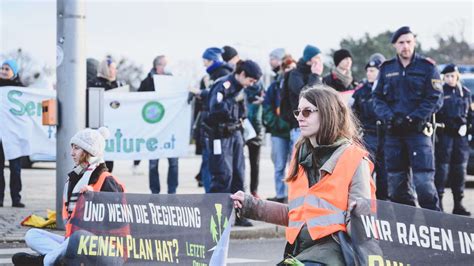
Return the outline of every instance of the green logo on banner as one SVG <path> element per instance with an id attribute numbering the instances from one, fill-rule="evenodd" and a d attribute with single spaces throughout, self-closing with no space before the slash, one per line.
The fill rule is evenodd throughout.
<path id="1" fill-rule="evenodd" d="M 165 112 L 165 108 L 164 107 L 161 103 L 154 101 L 150 102 L 149 102 L 143 107 L 142 112 L 142 116 L 143 118 L 146 122 L 151 124 L 159 122 L 164 116 Z"/>
<path id="2" fill-rule="evenodd" d="M 216 214 L 216 216 L 211 216 L 210 225 L 210 231 L 212 236 L 213 242 L 217 243 L 220 239 L 224 230 L 227 226 L 228 225 L 228 221 L 227 217 L 223 217 L 222 214 L 222 204 L 215 204 Z"/>

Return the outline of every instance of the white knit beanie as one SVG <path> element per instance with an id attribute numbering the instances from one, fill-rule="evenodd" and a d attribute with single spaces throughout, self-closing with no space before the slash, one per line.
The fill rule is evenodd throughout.
<path id="1" fill-rule="evenodd" d="M 89 153 L 94 157 L 103 158 L 104 154 L 105 146 L 105 140 L 109 137 L 110 133 L 107 127 L 102 127 L 96 130 L 89 128 L 84 129 L 76 133 L 71 139 L 70 143 L 78 146 Z"/>

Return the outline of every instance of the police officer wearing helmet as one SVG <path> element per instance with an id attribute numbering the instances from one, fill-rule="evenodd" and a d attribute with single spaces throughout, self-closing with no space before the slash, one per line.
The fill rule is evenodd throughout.
<path id="1" fill-rule="evenodd" d="M 441 208 L 445 185 L 449 175 L 451 183 L 451 187 L 454 203 L 453 214 L 470 216 L 470 212 L 466 210 L 462 204 L 463 195 L 465 184 L 465 178 L 469 151 L 468 136 L 467 138 L 468 129 L 472 127 L 473 112 L 470 105 L 472 101 L 470 91 L 459 83 L 459 73 L 455 64 L 450 64 L 445 67 L 441 73 L 444 74 L 444 84 L 443 88 L 444 94 L 444 102 L 443 106 L 437 114 L 437 122 L 445 124 L 445 128 L 437 133 L 438 141 L 435 148 L 436 168 L 435 181 Z"/>
<path id="2" fill-rule="evenodd" d="M 245 114 L 244 97 L 243 89 L 256 83 L 262 75 L 260 67 L 254 62 L 250 60 L 237 62 L 235 71 L 231 74 L 216 81 L 211 89 L 209 97 L 209 116 L 206 120 L 203 126 L 209 130 L 210 140 L 210 148 L 211 154 L 209 160 L 209 166 L 211 174 L 211 180 L 210 193 L 233 193 L 244 189 L 245 165 L 245 161 L 243 153 L 243 146 L 242 125 L 241 121 Z M 242 219 L 236 219 L 236 225 L 250 226 L 252 225 L 249 221 Z"/>
<path id="3" fill-rule="evenodd" d="M 379 118 L 385 123 L 387 131 L 384 147 L 386 168 L 388 177 L 388 190 L 391 201 L 404 204 L 415 206 L 415 200 L 409 178 L 411 168 L 413 183 L 416 190 L 419 205 L 423 208 L 439 211 L 438 197 L 434 181 L 435 168 L 434 164 L 433 147 L 431 139 L 433 128 L 430 122 L 434 112 L 440 109 L 442 102 L 442 83 L 434 62 L 415 53 L 416 39 L 410 28 L 405 26 L 397 30 L 393 35 L 391 41 L 397 53 L 396 57 L 383 63 L 373 92 L 375 111 Z"/>
<path id="4" fill-rule="evenodd" d="M 352 107 L 353 111 L 360 121 L 363 131 L 363 141 L 371 156 L 375 163 L 375 170 L 377 185 L 377 189 L 376 193 L 377 199 L 388 200 L 387 181 L 385 167 L 383 161 L 383 131 L 374 109 L 372 95 L 373 84 L 377 77 L 381 65 L 385 58 L 382 54 L 374 54 L 366 65 L 367 80 L 359 85 L 353 95 L 354 101 Z"/>

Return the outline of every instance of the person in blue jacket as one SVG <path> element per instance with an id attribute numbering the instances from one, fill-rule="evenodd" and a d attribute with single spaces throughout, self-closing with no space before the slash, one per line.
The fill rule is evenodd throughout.
<path id="1" fill-rule="evenodd" d="M 444 76 L 445 83 L 443 87 L 444 95 L 444 103 L 442 108 L 437 114 L 437 122 L 445 125 L 444 129 L 437 131 L 437 142 L 435 148 L 436 168 L 435 183 L 440 201 L 440 207 L 443 211 L 442 202 L 446 181 L 450 178 L 451 188 L 454 203 L 453 214 L 469 216 L 472 214 L 461 204 L 464 194 L 466 172 L 469 155 L 469 151 L 468 134 L 473 124 L 473 117 L 472 102 L 470 90 L 462 86 L 459 82 L 459 73 L 455 64 L 448 64 L 441 72 Z"/>
<path id="2" fill-rule="evenodd" d="M 369 152 L 375 164 L 376 184 L 377 188 L 376 193 L 377 199 L 388 200 L 387 181 L 385 167 L 383 161 L 383 139 L 384 135 L 380 123 L 374 110 L 372 95 L 373 84 L 376 79 L 379 72 L 380 65 L 386 60 L 381 54 L 374 54 L 366 65 L 367 80 L 359 85 L 353 95 L 354 101 L 352 107 L 353 111 L 360 121 L 363 132 L 363 141 L 365 146 Z"/>
<path id="3" fill-rule="evenodd" d="M 442 83 L 437 69 L 434 62 L 415 53 L 416 39 L 409 27 L 405 26 L 397 30 L 393 35 L 391 41 L 397 53 L 396 57 L 383 63 L 373 92 L 375 112 L 380 120 L 384 122 L 386 127 L 386 134 L 384 147 L 386 168 L 388 177 L 388 189 L 390 200 L 394 202 L 415 206 L 415 199 L 413 191 L 413 185 L 415 187 L 419 205 L 423 208 L 439 211 L 438 197 L 434 182 L 434 176 L 435 172 L 433 147 L 431 139 L 433 132 L 432 118 L 434 113 L 439 110 L 442 104 Z M 412 174 L 413 183 L 410 182 L 410 169 Z"/>
<path id="4" fill-rule="evenodd" d="M 233 193 L 244 189 L 245 163 L 243 148 L 244 143 L 242 135 L 242 120 L 245 116 L 244 93 L 243 89 L 256 83 L 262 75 L 260 67 L 254 62 L 250 60 L 246 60 L 237 62 L 235 71 L 231 74 L 219 80 L 214 84 L 209 93 L 209 116 L 204 122 L 203 126 L 208 129 L 209 135 L 210 152 L 209 165 L 211 176 L 211 180 L 210 193 Z M 249 226 L 253 225 L 249 221 L 242 219 L 236 219 L 236 225 Z"/>

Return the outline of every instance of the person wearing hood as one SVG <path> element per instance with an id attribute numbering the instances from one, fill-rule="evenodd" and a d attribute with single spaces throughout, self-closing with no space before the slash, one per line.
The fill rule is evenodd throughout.
<path id="1" fill-rule="evenodd" d="M 97 69 L 97 76 L 93 79 L 88 82 L 88 87 L 99 87 L 103 88 L 107 91 L 118 87 L 125 86 L 122 82 L 117 80 L 117 64 L 110 56 L 100 62 Z M 108 170 L 112 171 L 111 169 Z"/>
<path id="2" fill-rule="evenodd" d="M 139 92 L 146 91 L 156 91 L 153 78 L 154 75 L 173 75 L 166 70 L 167 64 L 167 59 L 165 55 L 158 55 L 153 61 L 153 67 L 150 71 L 146 78 L 142 81 L 138 90 Z M 178 178 L 179 162 L 179 158 L 176 157 L 172 158 L 168 158 L 168 165 L 169 163 L 167 179 L 168 190 L 168 194 L 175 194 L 178 186 Z M 149 185 L 150 189 L 153 194 L 159 194 L 161 189 L 159 177 L 158 164 L 159 166 L 159 159 L 150 159 L 149 162 Z"/>
<path id="3" fill-rule="evenodd" d="M 89 80 L 88 87 L 97 87 L 102 88 L 106 91 L 123 86 L 124 84 L 117 80 L 117 67 L 116 62 L 109 55 L 108 57 L 101 61 L 98 66 L 96 79 Z M 111 173 L 113 172 L 114 162 L 112 161 L 106 161 L 106 165 L 108 169 Z"/>
<path id="4" fill-rule="evenodd" d="M 352 66 L 352 55 L 348 50 L 344 49 L 336 50 L 333 57 L 335 68 L 328 74 L 323 78 L 323 83 L 331 87 L 340 92 L 352 90 L 359 84 L 353 80 L 351 68 Z"/>
<path id="5" fill-rule="evenodd" d="M 76 203 L 80 194 L 90 191 L 97 192 L 125 192 L 125 188 L 123 184 L 107 170 L 103 158 L 105 147 L 105 140 L 110 134 L 107 128 L 102 127 L 97 130 L 87 128 L 79 131 L 70 139 L 71 149 L 71 156 L 74 163 L 74 167 L 68 175 L 63 194 L 63 209 L 62 214 L 66 230 L 65 235 L 61 236 L 42 229 L 29 229 L 25 235 L 25 242 L 27 246 L 38 253 L 37 255 L 21 252 L 13 255 L 12 260 L 15 265 L 42 265 L 51 266 L 56 264 L 66 253 L 70 237 L 73 234 L 71 221 L 74 217 L 76 210 Z"/>
<path id="6" fill-rule="evenodd" d="M 367 80 L 360 84 L 356 89 L 352 97 L 354 100 L 352 107 L 354 113 L 361 123 L 363 135 L 363 143 L 368 150 L 375 164 L 375 168 L 377 191 L 377 199 L 388 200 L 387 180 L 383 156 L 383 141 L 384 133 L 380 121 L 378 121 L 377 116 L 374 110 L 372 94 L 373 85 L 377 77 L 381 65 L 385 59 L 382 54 L 376 54 L 371 56 L 371 58 L 365 67 L 367 76 Z"/>
<path id="7" fill-rule="evenodd" d="M 468 135 L 472 130 L 474 120 L 471 93 L 469 89 L 461 85 L 459 81 L 460 75 L 457 66 L 453 64 L 448 64 L 441 72 L 444 76 L 444 83 L 443 87 L 444 97 L 444 102 L 442 107 L 437 114 L 437 122 L 445 125 L 444 129 L 437 130 L 438 143 L 435 147 L 435 158 L 436 164 L 435 179 L 435 183 L 438 194 L 440 207 L 443 212 L 442 200 L 444 195 L 444 188 L 449 177 L 452 190 L 454 206 L 452 213 L 458 215 L 471 216 L 470 212 L 466 210 L 462 203 L 464 195 L 466 169 L 469 156 L 469 146 Z"/>
<path id="8" fill-rule="evenodd" d="M 281 106 L 282 118 L 286 120 L 290 125 L 290 147 L 292 150 L 300 135 L 300 130 L 297 121 L 292 112 L 298 108 L 298 104 L 300 93 L 305 86 L 311 86 L 322 83 L 321 75 L 324 67 L 322 57 L 321 51 L 318 47 L 311 45 L 306 45 L 303 52 L 303 55 L 297 63 L 297 67 L 288 73 L 288 78 L 287 82 L 288 92 L 282 96 L 282 102 L 283 106 Z M 283 99 L 284 97 L 288 97 L 288 99 Z"/>
<path id="9" fill-rule="evenodd" d="M 12 207 L 18 207 L 22 208 L 26 206 L 21 202 L 21 197 L 20 193 L 22 189 L 21 174 L 21 158 L 23 157 L 20 157 L 9 160 L 10 178 L 10 193 L 12 201 Z M 0 74 L 0 86 L 19 86 L 23 87 L 18 74 L 19 69 L 15 60 L 10 59 L 2 63 Z M 0 207 L 3 207 L 5 184 L 4 172 L 5 164 L 5 160 L 2 142 L 0 137 Z"/>

